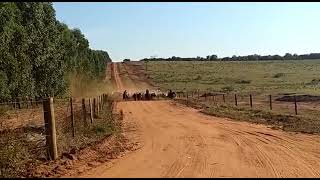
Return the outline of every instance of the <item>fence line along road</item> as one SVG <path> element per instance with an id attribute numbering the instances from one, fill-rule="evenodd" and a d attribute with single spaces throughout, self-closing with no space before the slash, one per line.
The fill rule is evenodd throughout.
<path id="1" fill-rule="evenodd" d="M 30 153 L 30 157 L 33 161 L 41 159 L 54 160 L 60 157 L 65 152 L 72 149 L 79 143 L 84 144 L 88 141 L 85 137 L 89 127 L 93 126 L 97 123 L 105 123 L 98 119 L 101 112 L 107 104 L 111 109 L 113 101 L 110 96 L 106 94 L 103 94 L 99 96 L 85 99 L 69 98 L 54 98 L 50 97 L 42 100 L 24 99 L 27 101 L 22 101 L 20 97 L 18 101 L 4 102 L 0 103 L 1 112 L 0 117 L 0 152 L 5 151 L 9 146 L 13 146 L 18 149 L 24 148 L 26 153 Z M 90 123 L 86 123 L 88 119 L 90 119 Z M 87 102 L 89 106 L 85 106 Z"/>
<path id="2" fill-rule="evenodd" d="M 233 105 L 237 107 L 241 107 L 241 104 L 246 104 L 252 109 L 256 109 L 258 108 L 265 103 L 265 107 L 268 107 L 268 110 L 273 111 L 275 110 L 273 106 L 276 105 L 279 107 L 282 107 L 282 109 L 288 108 L 289 112 L 289 114 L 293 112 L 294 112 L 294 115 L 298 115 L 298 109 L 299 111 L 298 103 L 296 95 L 292 95 L 293 101 L 292 105 L 290 102 L 282 101 L 275 101 L 278 103 L 274 104 L 274 103 L 273 99 L 272 101 L 272 96 L 271 94 L 266 96 L 265 100 L 261 100 L 261 95 L 259 100 L 257 99 L 255 100 L 253 95 L 251 94 L 246 95 L 244 96 L 248 97 L 247 101 L 239 101 L 238 94 L 234 93 Z M 205 91 L 201 92 L 198 90 L 194 92 L 195 91 L 189 91 L 177 90 L 176 92 L 176 96 L 178 99 L 197 100 L 201 102 L 212 102 L 215 104 L 221 102 L 219 103 L 227 104 L 232 102 L 231 100 L 227 101 L 226 98 L 233 94 L 221 93 L 216 93 Z M 306 106 L 300 106 L 300 111 L 304 110 L 306 111 L 310 109 L 314 110 L 315 112 L 317 108 L 313 108 L 305 109 L 301 109 L 301 108 Z M 306 112 L 304 114 L 309 115 L 309 114 L 310 113 Z M 211 98 L 207 98 L 211 96 L 213 97 Z M 221 95 L 221 98 L 217 98 L 215 97 L 220 97 Z M 290 105 L 292 109 L 290 111 Z M 197 96 L 192 96 L 195 94 Z M 318 104 L 314 105 L 315 106 Z M 319 113 L 320 115 L 320 110 Z"/>

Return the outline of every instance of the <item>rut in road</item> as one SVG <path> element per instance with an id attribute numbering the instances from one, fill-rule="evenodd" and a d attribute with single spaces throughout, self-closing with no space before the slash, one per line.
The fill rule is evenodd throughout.
<path id="1" fill-rule="evenodd" d="M 123 110 L 124 114 L 124 122 L 133 123 L 137 126 L 136 136 L 138 136 L 142 144 L 141 148 L 115 161 L 112 166 L 102 165 L 91 170 L 82 175 L 82 177 L 320 177 L 320 136 L 297 133 L 291 133 L 278 130 L 272 130 L 264 125 L 260 125 L 243 122 L 232 121 L 224 118 L 219 118 L 205 115 L 192 108 L 169 101 L 165 100 L 163 101 L 139 101 L 121 102 L 117 104 L 117 108 Z M 127 86 L 121 82 L 121 77 L 117 75 L 117 83 L 121 83 L 124 88 Z"/>

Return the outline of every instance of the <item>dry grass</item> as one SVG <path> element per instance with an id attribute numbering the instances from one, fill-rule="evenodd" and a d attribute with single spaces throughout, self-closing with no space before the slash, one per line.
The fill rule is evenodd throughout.
<path id="1" fill-rule="evenodd" d="M 19 128 L 21 129 L 10 130 L 1 132 L 0 145 L 0 177 L 3 178 L 22 177 L 27 174 L 29 169 L 38 164 L 46 160 L 45 141 L 43 136 L 40 135 L 44 133 L 44 128 L 27 129 L 29 128 Z"/>
<path id="2" fill-rule="evenodd" d="M 90 114 L 88 106 L 86 108 L 86 121 L 84 121 L 83 116 L 83 112 L 81 108 L 81 103 L 75 102 L 73 106 L 74 110 L 74 125 L 75 133 L 73 138 L 72 135 L 72 126 L 70 112 L 68 112 L 65 114 L 61 114 L 56 117 L 57 125 L 57 133 L 58 149 L 58 153 L 60 156 L 66 153 L 68 153 L 72 150 L 77 150 L 82 148 L 93 142 L 100 140 L 106 136 L 110 135 L 115 131 L 114 120 L 112 113 L 112 100 L 108 98 L 108 101 L 103 107 L 98 115 L 93 118 L 92 124 L 90 118 Z M 88 105 L 88 101 L 86 101 L 86 105 Z"/>
<path id="3" fill-rule="evenodd" d="M 60 157 L 73 151 L 86 147 L 95 142 L 99 141 L 108 136 L 118 131 L 112 112 L 112 99 L 109 99 L 100 112 L 98 117 L 93 120 L 93 123 L 90 123 L 89 115 L 87 118 L 87 123 L 84 122 L 81 109 L 81 104 L 77 103 L 74 103 L 75 125 L 74 123 L 75 131 L 75 137 L 72 137 L 70 111 L 68 100 L 58 100 L 54 102 L 56 120 L 58 155 Z M 46 162 L 46 153 L 45 134 L 43 126 L 31 128 L 32 127 L 25 126 L 25 127 L 13 129 L 9 129 L 0 131 L 0 177 L 28 177 L 29 175 L 37 166 Z"/>
<path id="4" fill-rule="evenodd" d="M 273 126 L 273 128 L 277 129 L 281 129 L 287 131 L 307 133 L 314 134 L 312 133 L 320 134 L 320 122 L 316 119 L 305 116 L 285 114 L 261 109 L 252 109 L 249 107 L 237 107 L 233 105 L 227 104 L 221 104 L 209 102 L 205 102 L 194 99 L 188 98 L 190 99 L 176 99 L 177 102 L 184 104 L 188 106 L 200 109 L 203 113 L 214 116 L 230 118 L 230 120 L 237 120 L 250 122 L 255 123 L 265 124 Z"/>
<path id="5" fill-rule="evenodd" d="M 234 118 L 254 122 L 266 122 L 276 125 L 282 120 L 277 117 L 280 117 L 288 120 L 283 122 L 283 128 L 303 132 L 313 132 L 318 133 L 320 126 L 320 122 L 319 118 L 320 112 L 320 101 L 316 100 L 320 94 L 320 83 L 319 79 L 320 73 L 319 69 L 320 67 L 319 60 L 306 60 L 302 61 L 279 61 L 229 62 L 202 62 L 198 61 L 184 62 L 149 62 L 148 73 L 154 82 L 163 89 L 173 89 L 179 91 L 191 91 L 195 92 L 199 89 L 201 94 L 208 92 L 221 92 L 226 93 L 226 106 L 215 106 L 214 104 L 206 103 L 207 108 L 206 112 L 213 115 Z M 313 99 L 308 101 L 298 102 L 298 116 L 296 116 L 293 102 L 275 100 L 287 95 L 295 95 L 299 99 L 305 95 L 314 95 Z M 234 107 L 234 94 L 237 94 L 238 103 L 238 107 Z M 250 93 L 253 98 L 253 109 L 250 108 L 249 97 Z M 269 103 L 269 95 L 272 95 L 272 110 L 270 110 Z M 220 102 L 222 102 L 221 97 L 216 97 Z"/>
<path id="6" fill-rule="evenodd" d="M 320 95 L 320 91 L 319 87 L 320 83 L 316 81 L 320 75 L 319 67 L 320 68 L 319 60 L 306 60 L 302 61 L 270 61 L 224 62 L 202 62 L 198 61 L 178 62 L 148 62 L 148 74 L 156 84 L 165 89 L 180 89 L 193 90 L 222 91 L 226 89 L 234 93 L 251 93 L 264 95 L 268 94 L 289 93 L 311 94 Z"/>

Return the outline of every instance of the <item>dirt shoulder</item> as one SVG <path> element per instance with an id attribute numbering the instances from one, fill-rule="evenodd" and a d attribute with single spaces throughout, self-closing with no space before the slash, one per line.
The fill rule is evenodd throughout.
<path id="1" fill-rule="evenodd" d="M 134 134 L 139 140 L 142 147 L 137 150 L 129 153 L 115 161 L 113 165 L 107 164 L 102 164 L 76 177 L 320 177 L 320 174 L 319 151 L 320 142 L 318 136 L 314 136 L 290 133 L 271 129 L 263 125 L 241 122 L 231 121 L 225 118 L 209 116 L 198 112 L 198 110 L 170 101 L 132 101 L 118 103 L 119 108 L 123 109 L 124 115 L 124 120 L 135 123 L 138 128 Z"/>
<path id="2" fill-rule="evenodd" d="M 193 108 L 200 109 L 200 112 L 216 117 L 229 118 L 234 121 L 244 121 L 257 124 L 264 124 L 269 126 L 275 129 L 279 129 L 290 132 L 296 132 L 312 134 L 320 134 L 320 122 L 316 119 L 310 118 L 303 116 L 283 114 L 278 113 L 270 111 L 266 111 L 257 109 L 246 108 L 242 107 L 237 107 L 223 103 L 217 104 L 213 103 L 209 101 L 205 102 L 203 101 L 199 101 L 196 99 L 188 98 L 190 99 L 175 99 L 176 102 L 180 103 Z"/>
<path id="3" fill-rule="evenodd" d="M 116 108 L 123 109 L 124 121 L 133 123 L 136 128 L 133 132 L 131 137 L 137 140 L 139 148 L 114 161 L 113 165 L 107 164 L 102 164 L 76 177 L 320 177 L 320 157 L 318 156 L 320 143 L 319 136 L 296 133 L 290 133 L 269 128 L 265 125 L 236 121 L 232 121 L 226 118 L 217 117 L 206 115 L 193 108 L 187 107 L 179 103 L 165 100 L 166 101 L 135 101 L 119 102 Z"/>
<path id="4" fill-rule="evenodd" d="M 137 128 L 135 124 L 129 121 L 124 121 L 123 118 L 122 109 L 117 108 L 116 101 L 113 110 L 113 116 L 114 124 L 116 131 L 99 141 L 94 142 L 89 144 L 85 147 L 77 150 L 73 149 L 70 153 L 63 154 L 63 157 L 57 160 L 44 163 L 38 166 L 30 172 L 28 177 L 69 177 L 80 176 L 91 169 L 96 167 L 102 164 L 107 165 L 112 164 L 118 158 L 138 149 L 140 144 L 134 135 Z M 115 86 L 117 91 L 124 89 L 122 83 L 120 80 L 118 72 L 118 68 L 112 63 L 110 66 L 111 73 L 107 74 L 111 76 L 110 78 Z M 117 96 L 117 93 L 113 95 L 113 96 Z"/>

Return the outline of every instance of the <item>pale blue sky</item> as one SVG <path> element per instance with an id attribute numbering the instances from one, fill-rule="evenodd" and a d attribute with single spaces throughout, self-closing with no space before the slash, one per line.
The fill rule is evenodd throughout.
<path id="1" fill-rule="evenodd" d="M 133 2 L 129 3 L 113 2 L 98 2 L 94 3 L 82 2 L 53 2 L 57 18 L 72 28 L 79 27 L 88 40 L 92 49 L 106 50 L 109 54 L 113 61 L 121 61 L 125 58 L 137 60 L 154 55 L 161 57 L 169 57 L 173 56 L 186 57 L 206 56 L 210 54 L 215 54 L 219 57 L 238 55 L 258 54 L 262 55 L 275 54 L 283 55 L 287 52 L 301 54 L 305 53 L 320 52 L 320 3 L 303 3 L 293 2 L 279 3 L 223 2 L 204 2 L 200 3 L 182 2 Z"/>

